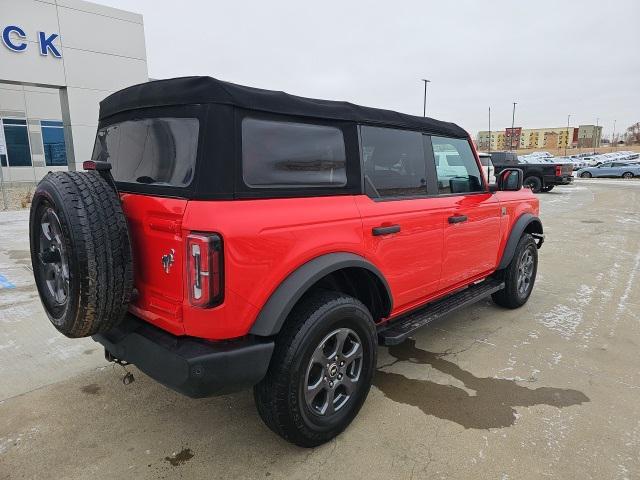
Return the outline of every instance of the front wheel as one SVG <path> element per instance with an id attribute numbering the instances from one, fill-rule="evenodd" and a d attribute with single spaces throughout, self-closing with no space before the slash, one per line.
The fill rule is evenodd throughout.
<path id="1" fill-rule="evenodd" d="M 377 355 L 376 332 L 373 320 L 369 311 L 358 299 L 337 292 L 317 291 L 304 298 L 292 311 L 276 341 L 276 345 L 267 375 L 254 389 L 254 397 L 259 414 L 268 427 L 286 440 L 303 447 L 313 447 L 331 440 L 345 429 L 357 415 L 369 392 L 375 368 Z"/>
<path id="2" fill-rule="evenodd" d="M 582 172 L 580 175 L 581 178 L 591 178 L 592 176 L 593 175 L 589 172 Z"/>
<path id="3" fill-rule="evenodd" d="M 634 177 L 633 173 L 629 172 L 626 172 L 621 176 L 625 179 L 632 179 Z"/>
<path id="4" fill-rule="evenodd" d="M 540 192 L 542 188 L 542 184 L 541 179 L 537 177 L 532 176 L 524 179 L 523 184 L 524 187 L 529 188 L 535 193 L 539 193 Z"/>
<path id="5" fill-rule="evenodd" d="M 505 288 L 493 294 L 492 297 L 495 303 L 501 306 L 512 309 L 517 308 L 525 304 L 528 300 L 533 288 L 536 279 L 538 259 L 537 246 L 533 237 L 529 234 L 524 234 L 521 238 L 517 246 L 512 260 L 503 273 Z"/>

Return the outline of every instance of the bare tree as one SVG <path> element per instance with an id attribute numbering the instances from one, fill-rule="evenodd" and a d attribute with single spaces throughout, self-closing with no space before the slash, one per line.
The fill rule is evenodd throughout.
<path id="1" fill-rule="evenodd" d="M 626 143 L 631 144 L 640 144 L 640 122 L 638 122 L 627 128 L 626 133 Z"/>

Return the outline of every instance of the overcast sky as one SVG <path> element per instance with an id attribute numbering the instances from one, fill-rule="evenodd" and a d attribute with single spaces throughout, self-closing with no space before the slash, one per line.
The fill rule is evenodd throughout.
<path id="1" fill-rule="evenodd" d="M 566 126 L 567 114 L 572 114 L 571 125 L 595 124 L 597 117 L 609 136 L 617 119 L 617 132 L 640 120 L 640 0 L 563 0 L 373 1 L 352 0 L 311 2 L 301 0 L 221 1 L 95 0 L 100 3 L 144 14 L 150 78 L 163 78 L 186 75 L 209 75 L 223 80 L 305 96 L 349 101 L 418 115 L 422 114 L 423 87 L 420 78 L 430 79 L 427 97 L 427 116 L 455 122 L 472 133 L 487 129 L 488 106 L 492 106 L 492 129 L 502 129 L 511 125 L 512 102 L 517 101 L 515 125 L 530 128 Z"/>

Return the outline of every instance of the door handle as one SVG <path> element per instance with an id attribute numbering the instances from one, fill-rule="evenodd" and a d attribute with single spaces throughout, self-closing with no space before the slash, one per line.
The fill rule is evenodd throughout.
<path id="1" fill-rule="evenodd" d="M 400 225 L 396 225 L 376 227 L 372 228 L 372 235 L 377 236 L 390 234 L 400 232 L 401 229 Z"/>
<path id="2" fill-rule="evenodd" d="M 456 216 L 452 216 L 448 217 L 448 222 L 451 224 L 461 223 L 467 221 L 468 219 L 469 218 L 465 215 L 460 215 Z"/>

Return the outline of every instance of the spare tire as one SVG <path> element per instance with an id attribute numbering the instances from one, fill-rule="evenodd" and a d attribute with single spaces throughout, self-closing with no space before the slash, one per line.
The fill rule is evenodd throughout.
<path id="1" fill-rule="evenodd" d="M 84 337 L 110 330 L 122 320 L 127 311 L 133 287 L 133 272 L 131 248 L 127 224 L 117 192 L 97 171 L 81 172 L 50 172 L 39 183 L 33 197 L 30 213 L 30 243 L 32 266 L 38 292 L 49 320 L 62 333 L 71 338 Z"/>

